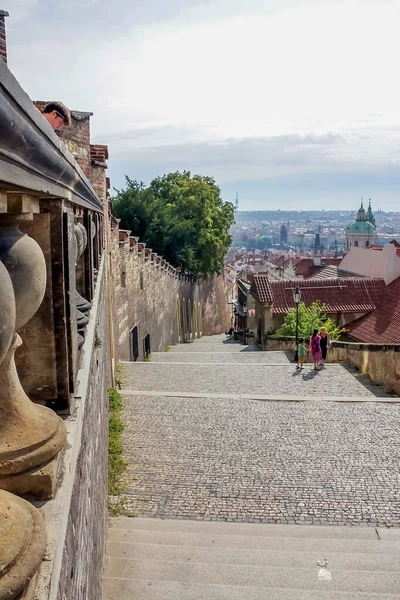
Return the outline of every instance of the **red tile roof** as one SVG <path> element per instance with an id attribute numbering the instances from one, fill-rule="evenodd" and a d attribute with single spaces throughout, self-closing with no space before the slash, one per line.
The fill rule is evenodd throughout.
<path id="1" fill-rule="evenodd" d="M 328 265 L 334 265 L 338 266 L 343 258 L 329 258 L 321 257 L 321 266 L 315 266 L 312 258 L 303 258 L 298 261 L 294 267 L 296 276 L 306 278 L 311 277 L 324 267 Z"/>
<path id="2" fill-rule="evenodd" d="M 273 302 L 272 290 L 271 289 L 271 284 L 266 273 L 258 272 L 254 277 L 251 288 L 251 293 L 262 303 L 269 303 Z"/>
<path id="3" fill-rule="evenodd" d="M 294 307 L 293 296 L 293 288 L 298 286 L 302 295 L 302 300 L 308 305 L 315 301 L 325 304 L 327 313 L 368 313 L 375 309 L 379 298 L 385 289 L 385 285 L 383 279 L 363 278 L 342 278 L 322 280 L 303 280 L 269 281 L 266 274 L 260 273 L 255 275 L 251 293 L 262 303 L 272 303 L 274 314 L 286 314 L 289 309 Z"/>
<path id="4" fill-rule="evenodd" d="M 379 298 L 376 309 L 371 313 L 355 321 L 348 325 L 349 334 L 355 339 L 361 342 L 367 343 L 388 344 L 400 344 L 400 276 L 385 288 Z"/>

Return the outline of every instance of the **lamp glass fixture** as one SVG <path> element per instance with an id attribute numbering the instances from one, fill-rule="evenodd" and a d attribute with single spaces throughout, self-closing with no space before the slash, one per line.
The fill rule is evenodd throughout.
<path id="1" fill-rule="evenodd" d="M 299 288 L 297 287 L 293 290 L 293 294 L 294 302 L 295 304 L 299 304 L 301 300 L 301 292 Z"/>

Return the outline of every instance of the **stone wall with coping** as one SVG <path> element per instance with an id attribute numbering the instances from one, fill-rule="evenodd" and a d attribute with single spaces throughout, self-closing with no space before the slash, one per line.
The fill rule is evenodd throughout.
<path id="1" fill-rule="evenodd" d="M 334 341 L 327 354 L 327 362 L 346 362 L 356 367 L 364 374 L 368 375 L 374 383 L 382 385 L 388 390 L 400 394 L 400 345 L 391 345 L 367 344 L 343 341 Z M 293 352 L 294 357 L 295 345 L 295 337 L 268 337 L 265 350 L 270 351 L 286 351 Z"/>
<path id="2" fill-rule="evenodd" d="M 222 333 L 228 328 L 230 323 L 225 282 L 222 276 L 213 276 L 205 280 L 199 280 L 179 272 L 160 257 L 156 255 L 129 232 L 119 228 L 118 221 L 113 218 L 109 258 L 109 267 L 112 281 L 115 354 L 117 360 L 130 360 L 132 355 L 132 329 L 137 326 L 139 361 L 144 359 L 144 339 L 146 335 L 150 336 L 151 351 L 161 351 L 167 346 L 191 340 L 202 335 L 212 335 Z"/>
<path id="3" fill-rule="evenodd" d="M 368 344 L 345 342 L 334 342 L 328 353 L 329 362 L 337 362 L 342 361 L 347 362 L 355 366 L 363 373 L 367 375 L 376 383 L 382 385 L 388 390 L 400 394 L 400 345 L 390 345 Z"/>
<path id="4" fill-rule="evenodd" d="M 111 385 L 111 373 L 107 316 L 107 296 L 103 283 L 96 318 L 92 358 L 88 374 L 88 385 L 82 435 L 70 505 L 67 530 L 58 589 L 57 600 L 85 600 L 102 598 L 101 581 L 105 547 L 108 495 L 108 390 Z"/>
<path id="5" fill-rule="evenodd" d="M 107 518 L 108 480 L 108 390 L 112 383 L 108 318 L 108 295 L 106 289 L 106 275 L 101 268 L 82 353 L 75 400 L 75 408 L 71 417 L 67 419 L 68 441 L 61 459 L 58 490 L 55 498 L 45 503 L 43 510 L 47 525 L 48 535 L 47 560 L 42 563 L 36 583 L 34 600 L 100 600 L 102 596 L 101 584 L 105 545 Z"/>

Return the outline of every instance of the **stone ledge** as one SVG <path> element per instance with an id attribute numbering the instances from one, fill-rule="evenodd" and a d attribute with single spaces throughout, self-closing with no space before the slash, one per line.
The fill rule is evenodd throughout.
<path id="1" fill-rule="evenodd" d="M 47 463 L 38 466 L 19 474 L 3 477 L 0 478 L 0 489 L 4 490 L 27 499 L 48 500 L 53 498 L 56 491 L 58 470 L 60 463 L 60 455 L 62 451 L 56 457 Z"/>

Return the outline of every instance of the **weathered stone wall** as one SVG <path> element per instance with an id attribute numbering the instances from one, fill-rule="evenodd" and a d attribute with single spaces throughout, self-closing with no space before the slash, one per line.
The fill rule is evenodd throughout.
<path id="1" fill-rule="evenodd" d="M 151 351 L 161 351 L 165 346 L 191 340 L 201 335 L 211 335 L 220 333 L 229 327 L 230 322 L 225 285 L 223 277 L 214 276 L 204 280 L 195 280 L 187 275 L 180 273 L 161 258 L 152 253 L 126 231 L 119 229 L 117 221 L 113 220 L 110 256 L 110 268 L 113 292 L 113 314 L 115 349 L 117 360 L 131 360 L 133 353 L 133 328 L 137 327 L 138 343 L 138 360 L 144 360 L 144 339 L 146 335 L 150 336 Z"/>
<path id="2" fill-rule="evenodd" d="M 215 275 L 200 284 L 199 299 L 203 307 L 202 335 L 215 335 L 223 332 L 230 328 L 230 315 L 224 278 L 220 276 Z"/>
<path id="3" fill-rule="evenodd" d="M 360 369 L 361 372 L 367 375 L 376 383 L 383 385 L 387 389 L 400 395 L 400 346 L 386 346 L 374 344 L 363 344 L 347 342 L 334 342 L 328 354 L 330 362 L 334 362 L 343 361 L 348 362 Z"/>
<path id="4" fill-rule="evenodd" d="M 111 371 L 109 345 L 107 293 L 102 282 L 99 298 L 91 364 L 87 377 L 89 384 L 86 397 L 81 440 L 76 466 L 75 476 L 69 508 L 68 523 L 58 588 L 57 600 L 97 600 L 101 598 L 101 576 L 103 561 L 107 513 L 108 431 L 108 389 L 111 385 Z"/>

